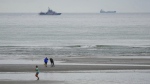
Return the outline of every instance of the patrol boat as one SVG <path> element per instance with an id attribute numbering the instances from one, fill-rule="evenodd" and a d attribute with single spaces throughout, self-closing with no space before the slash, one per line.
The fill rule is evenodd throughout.
<path id="1" fill-rule="evenodd" d="M 49 8 L 48 7 L 48 11 L 46 12 L 40 12 L 39 15 L 61 15 L 61 13 L 58 13 L 54 11 Z"/>

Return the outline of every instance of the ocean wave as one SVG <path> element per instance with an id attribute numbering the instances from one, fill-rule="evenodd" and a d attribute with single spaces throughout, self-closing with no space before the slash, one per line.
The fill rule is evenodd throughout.
<path id="1" fill-rule="evenodd" d="M 70 57 L 71 56 L 150 56 L 150 48 L 149 46 L 145 47 L 136 47 L 130 46 L 114 45 L 72 45 L 70 46 L 61 46 L 57 47 L 43 46 L 0 46 L 0 58 L 5 58 L 5 55 L 8 59 L 9 57 L 14 58 L 22 58 L 27 57 L 25 58 L 30 58 L 30 56 L 34 56 L 36 58 L 37 56 L 37 58 L 41 57 L 42 58 L 46 56 L 64 56 Z"/>

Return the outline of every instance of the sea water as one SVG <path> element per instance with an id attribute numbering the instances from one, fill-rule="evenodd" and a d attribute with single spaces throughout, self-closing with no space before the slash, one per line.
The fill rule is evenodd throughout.
<path id="1" fill-rule="evenodd" d="M 150 13 L 127 13 L 105 14 L 92 13 L 76 14 L 64 14 L 56 16 L 46 15 L 42 15 L 27 13 L 1 13 L 0 16 L 0 58 L 2 59 L 8 57 L 12 58 L 19 57 L 30 57 L 31 55 L 35 57 L 41 56 L 45 57 L 45 55 L 52 56 L 149 56 L 150 54 Z"/>

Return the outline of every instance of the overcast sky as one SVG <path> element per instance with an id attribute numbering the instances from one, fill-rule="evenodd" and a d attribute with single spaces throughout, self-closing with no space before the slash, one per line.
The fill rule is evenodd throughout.
<path id="1" fill-rule="evenodd" d="M 22 13 L 35 13 L 43 11 L 43 12 L 47 11 L 48 7 L 49 7 L 57 12 L 68 13 L 99 13 L 100 9 L 109 10 L 116 10 L 118 12 L 150 12 L 150 0 L 0 0 L 0 13 L 11 13 L 15 12 Z"/>

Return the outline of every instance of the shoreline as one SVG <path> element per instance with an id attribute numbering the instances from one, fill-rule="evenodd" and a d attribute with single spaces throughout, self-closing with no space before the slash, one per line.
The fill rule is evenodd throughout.
<path id="1" fill-rule="evenodd" d="M 133 69 L 145 70 L 150 69 L 150 57 L 140 57 L 142 58 L 136 57 L 117 57 L 113 56 L 115 57 L 56 57 L 54 58 L 55 66 L 56 67 L 51 67 L 49 61 L 48 63 L 48 67 L 45 67 L 43 61 L 43 59 L 39 60 L 30 61 L 29 63 L 29 60 L 25 60 L 23 61 L 19 59 L 20 60 L 13 60 L 12 62 L 8 60 L 5 60 L 1 61 L 0 68 L 0 72 L 35 72 L 35 66 L 38 65 L 41 72 L 54 71 L 71 71 L 88 70 L 135 70 Z M 14 61 L 17 61 L 16 64 L 13 64 Z M 18 64 L 19 63 L 21 64 Z"/>
<path id="2" fill-rule="evenodd" d="M 131 81 L 129 80 L 132 79 L 132 84 L 145 84 L 149 84 L 149 82 L 150 82 L 148 78 L 150 75 L 148 74 L 150 71 L 150 57 L 117 57 L 113 56 L 111 57 L 54 57 L 55 67 L 51 67 L 50 63 L 48 63 L 48 67 L 44 67 L 43 59 L 34 60 L 34 61 L 22 59 L 18 59 L 20 61 L 17 61 L 17 59 L 11 61 L 9 60 L 11 59 L 1 61 L 0 68 L 0 84 L 47 84 L 51 83 L 52 84 L 77 84 L 75 83 L 84 84 L 96 84 L 100 82 L 102 83 L 100 84 L 128 84 L 131 82 L 125 82 L 125 80 Z M 40 75 L 39 73 L 40 80 L 38 81 L 36 80 L 35 73 L 35 67 L 37 64 L 40 71 Z M 141 80 L 139 81 L 141 82 L 137 83 L 137 80 Z"/>

